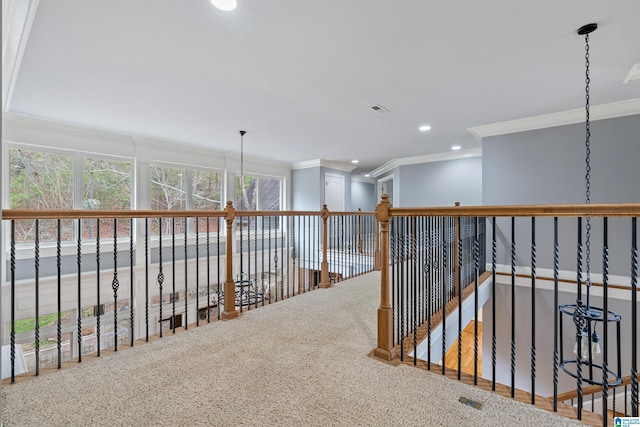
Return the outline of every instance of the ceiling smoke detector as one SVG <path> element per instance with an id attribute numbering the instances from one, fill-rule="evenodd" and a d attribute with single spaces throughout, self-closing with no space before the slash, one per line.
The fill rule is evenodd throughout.
<path id="1" fill-rule="evenodd" d="M 387 113 L 391 111 L 387 108 L 378 104 L 375 105 L 369 108 L 380 113 Z"/>

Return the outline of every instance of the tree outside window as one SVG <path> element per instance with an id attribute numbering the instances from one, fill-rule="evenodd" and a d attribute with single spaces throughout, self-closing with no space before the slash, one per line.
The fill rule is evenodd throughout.
<path id="1" fill-rule="evenodd" d="M 12 148 L 10 152 L 10 209 L 39 210 L 52 209 L 59 210 L 69 210 L 73 208 L 73 156 L 69 155 Z M 35 242 L 35 221 L 15 221 L 15 242 L 20 243 Z M 57 237 L 57 220 L 40 220 L 39 224 L 41 241 L 55 241 Z M 61 223 L 61 240 L 73 240 L 73 221 L 64 219 Z"/>

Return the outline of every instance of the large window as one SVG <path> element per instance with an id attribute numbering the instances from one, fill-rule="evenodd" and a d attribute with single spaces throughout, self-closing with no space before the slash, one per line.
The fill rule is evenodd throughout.
<path id="1" fill-rule="evenodd" d="M 281 209 L 281 195 L 282 181 L 278 179 L 260 176 L 246 176 L 237 178 L 236 183 L 236 195 L 234 203 L 237 210 L 247 210 L 278 211 Z M 278 217 L 265 218 L 265 228 L 278 228 Z M 247 218 L 247 226 L 254 229 L 262 227 L 262 221 L 255 225 L 255 217 Z"/>
<path id="2" fill-rule="evenodd" d="M 281 207 L 281 180 L 277 179 L 260 176 L 248 176 L 246 175 L 242 178 L 237 176 L 236 183 L 236 195 L 234 203 L 237 210 L 267 210 L 278 211 Z"/>
<path id="3" fill-rule="evenodd" d="M 131 175 L 131 162 L 90 158 L 83 158 L 83 191 L 82 208 L 89 210 L 101 209 L 120 210 L 131 210 L 131 188 L 132 184 Z M 115 221 L 111 219 L 100 219 L 100 238 L 114 238 L 114 228 L 118 237 L 128 237 L 130 232 L 130 220 L 119 220 Z M 97 235 L 98 221 L 93 219 L 83 221 L 83 238 L 95 239 Z"/>
<path id="4" fill-rule="evenodd" d="M 74 154 L 39 151 L 12 147 L 9 152 L 10 209 L 44 210 L 97 209 L 131 209 L 132 162 L 128 161 L 95 158 L 79 153 Z M 16 221 L 16 231 L 15 238 L 18 243 L 33 242 L 35 238 L 35 221 Z M 57 221 L 53 220 L 39 221 L 40 240 L 44 242 L 57 240 Z M 61 224 L 61 240 L 71 240 L 75 238 L 74 221 L 64 220 Z M 85 220 L 83 224 L 83 239 L 97 237 L 97 220 Z M 113 237 L 113 221 L 101 222 L 100 237 Z M 117 226 L 118 236 L 129 236 L 129 223 L 125 221 Z M 74 182 L 75 170 L 82 169 L 82 182 Z M 82 186 L 82 200 L 77 197 L 76 186 Z"/>
<path id="5" fill-rule="evenodd" d="M 10 209 L 36 210 L 41 209 L 61 209 L 68 210 L 73 208 L 73 156 L 70 155 L 17 149 L 10 149 Z M 15 221 L 15 242 L 20 243 L 33 242 L 35 238 L 35 221 Z M 57 226 L 55 221 L 40 221 L 40 239 L 44 241 L 51 241 L 57 238 Z M 61 225 L 61 239 L 70 241 L 73 237 L 73 221 L 64 221 Z"/>
<path id="6" fill-rule="evenodd" d="M 151 209 L 158 210 L 199 210 L 203 211 L 220 210 L 221 206 L 223 174 L 219 171 L 182 167 L 158 165 L 151 165 Z M 170 235 L 175 225 L 175 233 L 184 233 L 185 223 L 184 219 L 175 218 L 175 224 L 169 219 L 163 221 L 163 234 Z M 197 231 L 202 232 L 206 231 L 206 217 L 198 220 L 197 225 L 195 220 L 188 221 L 188 229 L 193 233 Z M 217 231 L 218 223 L 217 219 L 210 219 L 209 231 Z M 157 233 L 157 220 L 154 225 L 154 233 Z"/>

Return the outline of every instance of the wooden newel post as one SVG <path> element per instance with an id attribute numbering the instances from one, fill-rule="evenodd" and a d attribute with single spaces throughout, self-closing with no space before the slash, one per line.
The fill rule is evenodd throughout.
<path id="1" fill-rule="evenodd" d="M 322 234 L 323 232 L 322 257 L 321 269 L 320 286 L 322 288 L 327 288 L 331 287 L 331 283 L 329 279 L 328 262 L 327 254 L 328 228 L 328 222 L 329 212 L 326 204 L 324 204 L 321 211 L 321 215 L 323 226 Z"/>
<path id="2" fill-rule="evenodd" d="M 235 219 L 235 209 L 231 201 L 228 201 L 225 209 L 226 215 L 227 232 L 226 239 L 226 280 L 224 284 L 224 309 L 221 315 L 221 320 L 229 320 L 238 317 L 238 312 L 235 307 L 235 283 L 233 279 L 233 242 L 234 238 L 233 229 L 233 223 Z"/>
<path id="3" fill-rule="evenodd" d="M 389 293 L 389 209 L 391 206 L 388 194 L 382 194 L 381 201 L 376 208 L 376 218 L 380 225 L 381 243 L 381 302 L 378 311 L 378 328 L 377 347 L 374 351 L 374 356 L 386 360 L 393 360 L 397 355 L 393 343 L 393 310 L 390 303 Z"/>
<path id="4" fill-rule="evenodd" d="M 381 270 L 380 247 L 380 227 L 378 219 L 376 217 L 375 231 L 376 230 L 375 234 L 375 238 L 374 261 L 374 271 L 379 271 Z"/>

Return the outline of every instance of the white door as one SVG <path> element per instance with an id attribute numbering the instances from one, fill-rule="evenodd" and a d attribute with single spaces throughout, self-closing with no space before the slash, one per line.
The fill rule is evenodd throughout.
<path id="1" fill-rule="evenodd" d="M 325 173 L 325 203 L 330 211 L 345 211 L 345 183 L 344 176 L 335 174 Z"/>

